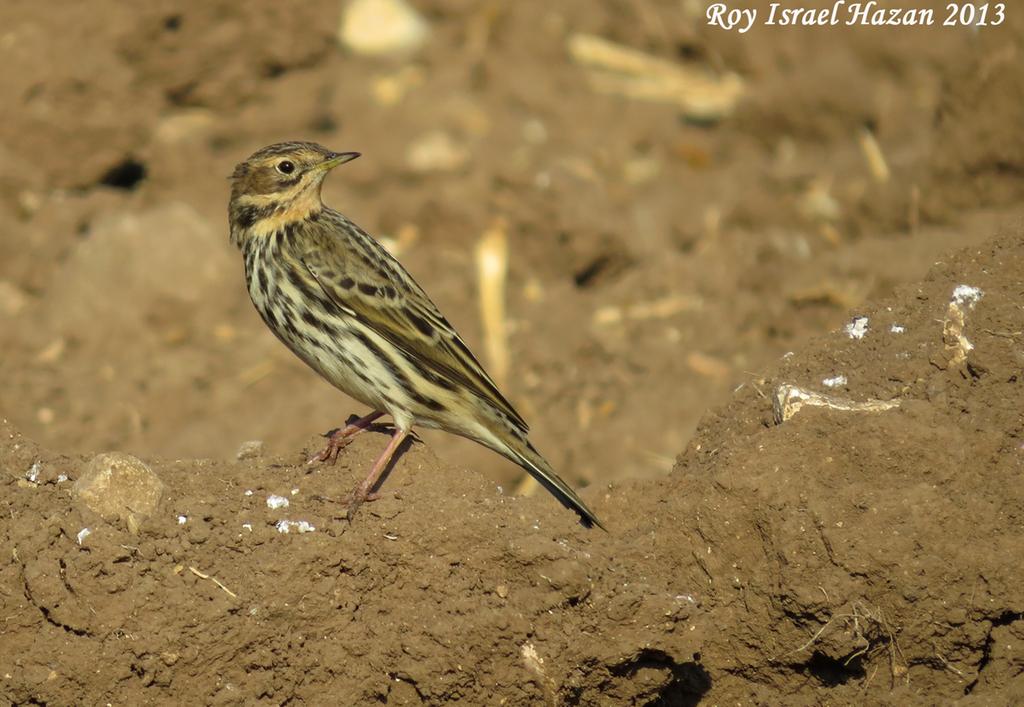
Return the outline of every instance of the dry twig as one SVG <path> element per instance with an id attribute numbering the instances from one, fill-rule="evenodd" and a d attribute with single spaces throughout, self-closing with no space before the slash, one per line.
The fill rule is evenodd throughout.
<path id="1" fill-rule="evenodd" d="M 633 99 L 677 104 L 691 118 L 701 120 L 715 120 L 731 114 L 744 88 L 742 79 L 736 73 L 728 73 L 718 77 L 643 53 L 592 35 L 576 33 L 569 38 L 568 47 L 571 56 L 578 63 L 587 67 L 590 84 L 598 92 L 619 95 Z"/>
<path id="2" fill-rule="evenodd" d="M 213 576 L 205 574 L 194 567 L 190 566 L 189 569 L 192 574 L 202 579 L 211 581 L 223 591 L 233 598 L 237 599 L 237 595 L 226 587 L 226 586 Z"/>

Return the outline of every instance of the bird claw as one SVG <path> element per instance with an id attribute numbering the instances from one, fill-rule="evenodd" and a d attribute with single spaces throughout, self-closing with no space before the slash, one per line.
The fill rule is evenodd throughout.
<path id="1" fill-rule="evenodd" d="M 362 493 L 358 489 L 350 495 L 347 511 L 347 520 L 351 522 L 360 506 L 364 503 L 379 500 L 382 495 L 378 492 Z"/>
<path id="2" fill-rule="evenodd" d="M 321 451 L 307 460 L 307 465 L 326 461 L 334 465 L 341 450 L 351 442 L 353 437 L 367 429 L 372 422 L 385 413 L 379 411 L 375 411 L 350 423 L 343 428 L 337 429 L 324 436 L 329 440 L 327 446 Z"/>
<path id="3" fill-rule="evenodd" d="M 352 441 L 350 436 L 343 437 L 332 435 L 326 447 L 322 450 L 307 460 L 307 465 L 311 465 L 318 462 L 327 462 L 333 465 L 336 461 L 340 451 L 346 447 Z"/>

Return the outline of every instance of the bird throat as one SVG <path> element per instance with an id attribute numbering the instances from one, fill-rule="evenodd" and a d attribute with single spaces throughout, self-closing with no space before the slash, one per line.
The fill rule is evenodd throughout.
<path id="1" fill-rule="evenodd" d="M 285 196 L 278 194 L 254 197 L 246 196 L 240 206 L 240 212 L 251 214 L 251 224 L 244 228 L 243 240 L 255 239 L 260 240 L 273 237 L 277 232 L 286 232 L 295 224 L 300 224 L 316 217 L 323 208 L 318 188 L 306 188 L 293 195 Z"/>

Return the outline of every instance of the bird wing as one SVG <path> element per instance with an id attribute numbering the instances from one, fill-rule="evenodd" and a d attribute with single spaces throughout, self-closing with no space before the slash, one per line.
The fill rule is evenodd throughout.
<path id="1" fill-rule="evenodd" d="M 502 412 L 525 433 L 528 425 L 499 390 L 458 334 L 404 267 L 370 236 L 360 231 L 354 235 L 356 248 L 341 250 L 336 241 L 307 249 L 301 256 L 302 262 L 332 303 L 405 353 L 411 362 L 452 384 L 463 388 Z"/>

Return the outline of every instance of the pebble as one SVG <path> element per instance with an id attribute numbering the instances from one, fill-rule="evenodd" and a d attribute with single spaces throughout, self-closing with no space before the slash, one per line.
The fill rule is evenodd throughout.
<path id="1" fill-rule="evenodd" d="M 416 140 L 410 145 L 407 154 L 407 163 L 412 170 L 418 172 L 449 172 L 456 171 L 461 168 L 469 161 L 470 155 L 468 149 L 454 140 L 448 133 L 439 130 L 427 133 Z"/>
<path id="2" fill-rule="evenodd" d="M 88 464 L 84 472 L 73 485 L 77 497 L 88 509 L 99 515 L 107 522 L 124 522 L 132 534 L 137 534 L 141 523 L 153 514 L 159 504 L 164 491 L 164 484 L 146 464 L 134 456 L 118 452 L 98 454 Z"/>
<path id="3" fill-rule="evenodd" d="M 0 280 L 0 313 L 12 316 L 20 313 L 26 306 L 28 302 L 28 297 L 25 292 L 9 281 L 5 280 Z"/>
<path id="4" fill-rule="evenodd" d="M 236 460 L 242 460 L 261 457 L 263 455 L 265 446 L 263 440 L 250 440 L 242 443 L 236 453 Z"/>
<path id="5" fill-rule="evenodd" d="M 416 10 L 403 0 L 351 0 L 343 11 L 338 36 L 340 43 L 354 53 L 371 56 L 383 56 L 408 54 L 420 48 L 429 36 L 429 26 Z"/>

